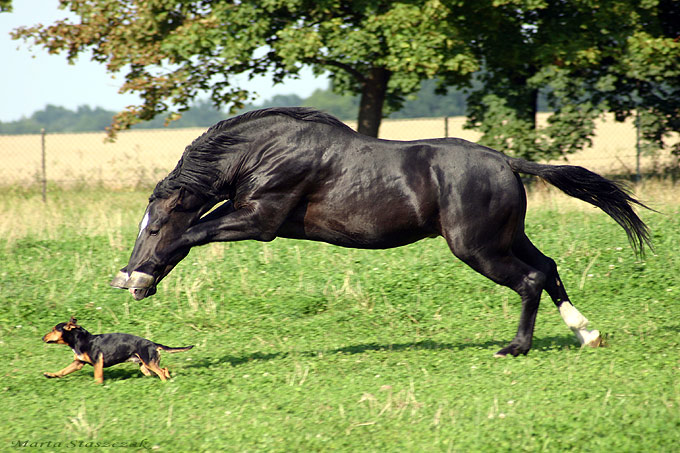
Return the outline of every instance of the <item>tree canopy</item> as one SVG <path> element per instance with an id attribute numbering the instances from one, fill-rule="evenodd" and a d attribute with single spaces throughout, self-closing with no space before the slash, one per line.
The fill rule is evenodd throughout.
<path id="1" fill-rule="evenodd" d="M 156 0 L 61 0 L 61 6 L 74 12 L 80 21 L 63 20 L 47 27 L 37 26 L 20 28 L 14 34 L 15 38 L 30 38 L 53 54 L 64 52 L 70 61 L 89 49 L 94 60 L 105 64 L 110 72 L 125 72 L 125 82 L 121 90 L 140 93 L 143 103 L 118 114 L 112 126 L 113 132 L 165 112 L 172 120 L 202 92 L 208 92 L 215 105 L 239 108 L 248 98 L 248 93 L 232 84 L 231 76 L 244 73 L 251 75 L 272 73 L 275 83 L 297 75 L 303 66 L 310 66 L 316 74 L 329 72 L 335 91 L 360 95 L 358 130 L 376 136 L 382 115 L 400 107 L 407 95 L 418 90 L 421 80 L 444 74 L 452 81 L 464 81 L 478 68 L 466 45 L 448 23 L 449 9 L 438 0 L 417 2 L 314 0 L 242 0 L 238 2 L 220 2 Z"/>
<path id="2" fill-rule="evenodd" d="M 554 157 L 578 150 L 589 143 L 594 131 L 594 119 L 606 111 L 613 112 L 620 121 L 636 113 L 647 119 L 641 126 L 646 138 L 660 147 L 664 146 L 663 138 L 671 131 L 680 131 L 680 2 L 669 0 L 481 0 L 474 3 L 476 11 L 466 20 L 464 33 L 478 59 L 483 62 L 483 69 L 468 99 L 468 125 L 484 132 L 482 143 L 529 158 Z M 536 115 L 539 92 L 546 96 L 549 108 L 554 111 L 545 127 L 536 127 Z M 676 144 L 674 152 L 680 152 L 680 144 Z"/>
<path id="3" fill-rule="evenodd" d="M 70 61 L 87 51 L 113 73 L 124 72 L 125 82 L 121 90 L 139 93 L 144 103 L 117 114 L 110 130 L 114 132 L 163 113 L 169 121 L 178 118 L 200 94 L 208 93 L 216 108 L 241 109 L 250 94 L 233 84 L 232 75 L 272 73 L 275 83 L 298 75 L 301 68 L 309 65 L 316 74 L 329 73 L 335 93 L 358 97 L 358 130 L 376 136 L 381 118 L 401 109 L 409 97 L 418 91 L 422 81 L 436 79 L 439 93 L 451 86 L 467 89 L 468 126 L 483 132 L 482 143 L 525 158 L 555 157 L 583 148 L 594 134 L 594 120 L 604 112 L 613 112 L 620 121 L 635 114 L 645 139 L 663 148 L 668 133 L 680 131 L 680 2 L 672 0 L 458 0 L 393 1 L 377 0 L 241 0 L 237 2 L 206 2 L 202 0 L 61 0 L 62 7 L 70 9 L 79 20 L 17 29 L 12 37 L 29 39 L 53 53 L 63 52 Z M 545 127 L 536 124 L 536 114 L 541 96 L 553 111 Z M 673 150 L 680 153 L 680 143 Z"/>

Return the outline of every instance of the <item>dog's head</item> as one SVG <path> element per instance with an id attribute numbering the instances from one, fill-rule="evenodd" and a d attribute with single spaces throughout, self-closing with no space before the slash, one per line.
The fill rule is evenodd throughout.
<path id="1" fill-rule="evenodd" d="M 77 324 L 77 320 L 72 315 L 70 319 L 67 323 L 60 323 L 53 327 L 53 329 L 45 335 L 43 336 L 42 340 L 47 343 L 65 344 L 68 345 L 69 343 L 65 338 L 65 336 L 75 329 L 81 329 L 81 327 Z"/>

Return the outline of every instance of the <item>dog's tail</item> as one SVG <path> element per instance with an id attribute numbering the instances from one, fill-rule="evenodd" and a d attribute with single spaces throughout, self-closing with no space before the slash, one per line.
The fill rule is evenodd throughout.
<path id="1" fill-rule="evenodd" d="M 193 345 L 182 347 L 171 347 L 156 343 L 157 347 L 162 350 L 167 352 L 172 353 L 187 351 L 193 348 L 194 347 Z"/>

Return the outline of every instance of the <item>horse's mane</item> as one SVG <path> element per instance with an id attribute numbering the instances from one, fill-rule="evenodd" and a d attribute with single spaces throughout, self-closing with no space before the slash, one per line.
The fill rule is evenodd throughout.
<path id="1" fill-rule="evenodd" d="M 203 134 L 197 138 L 187 147 L 174 170 L 165 178 L 159 182 L 153 192 L 151 199 L 169 197 L 172 193 L 181 188 L 185 188 L 196 194 L 209 198 L 217 198 L 216 189 L 222 181 L 219 167 L 216 163 L 225 153 L 233 151 L 236 146 L 249 140 L 244 134 L 238 135 L 230 131 L 235 127 L 246 122 L 258 119 L 277 115 L 289 117 L 295 120 L 313 122 L 341 128 L 351 131 L 353 130 L 336 118 L 330 115 L 315 109 L 300 107 L 275 107 L 248 112 L 219 122 L 212 126 Z"/>
<path id="2" fill-rule="evenodd" d="M 351 130 L 349 127 L 333 116 L 324 112 L 312 108 L 300 107 L 275 107 L 251 111 L 232 118 L 221 121 L 209 128 L 206 134 L 213 132 L 221 131 L 226 129 L 248 121 L 264 117 L 276 115 L 283 115 L 297 120 L 315 122 Z"/>

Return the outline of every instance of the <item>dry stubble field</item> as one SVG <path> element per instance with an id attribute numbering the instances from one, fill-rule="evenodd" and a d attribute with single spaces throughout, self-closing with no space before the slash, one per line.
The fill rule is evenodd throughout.
<path id="1" fill-rule="evenodd" d="M 61 185 L 94 184 L 117 188 L 151 184 L 167 174 L 174 166 L 186 146 L 204 132 L 205 128 L 141 130 L 122 132 L 114 144 L 106 142 L 104 133 L 47 134 L 45 138 L 46 176 L 49 182 Z M 600 173 L 609 174 L 632 174 L 636 170 L 635 129 L 632 121 L 618 123 L 609 117 L 599 121 L 593 146 L 568 158 L 569 163 L 581 165 Z M 0 179 L 2 185 L 29 185 L 42 180 L 42 148 L 40 135 L 0 135 Z M 385 120 L 381 127 L 380 137 L 385 139 L 406 140 L 441 137 L 445 136 L 445 118 L 424 118 L 404 120 Z M 465 117 L 450 117 L 447 135 L 474 141 L 479 140 L 479 133 L 463 128 Z M 642 162 L 643 170 L 648 171 L 667 163 L 651 157 L 645 157 Z M 545 121 L 545 115 L 538 120 Z"/>

